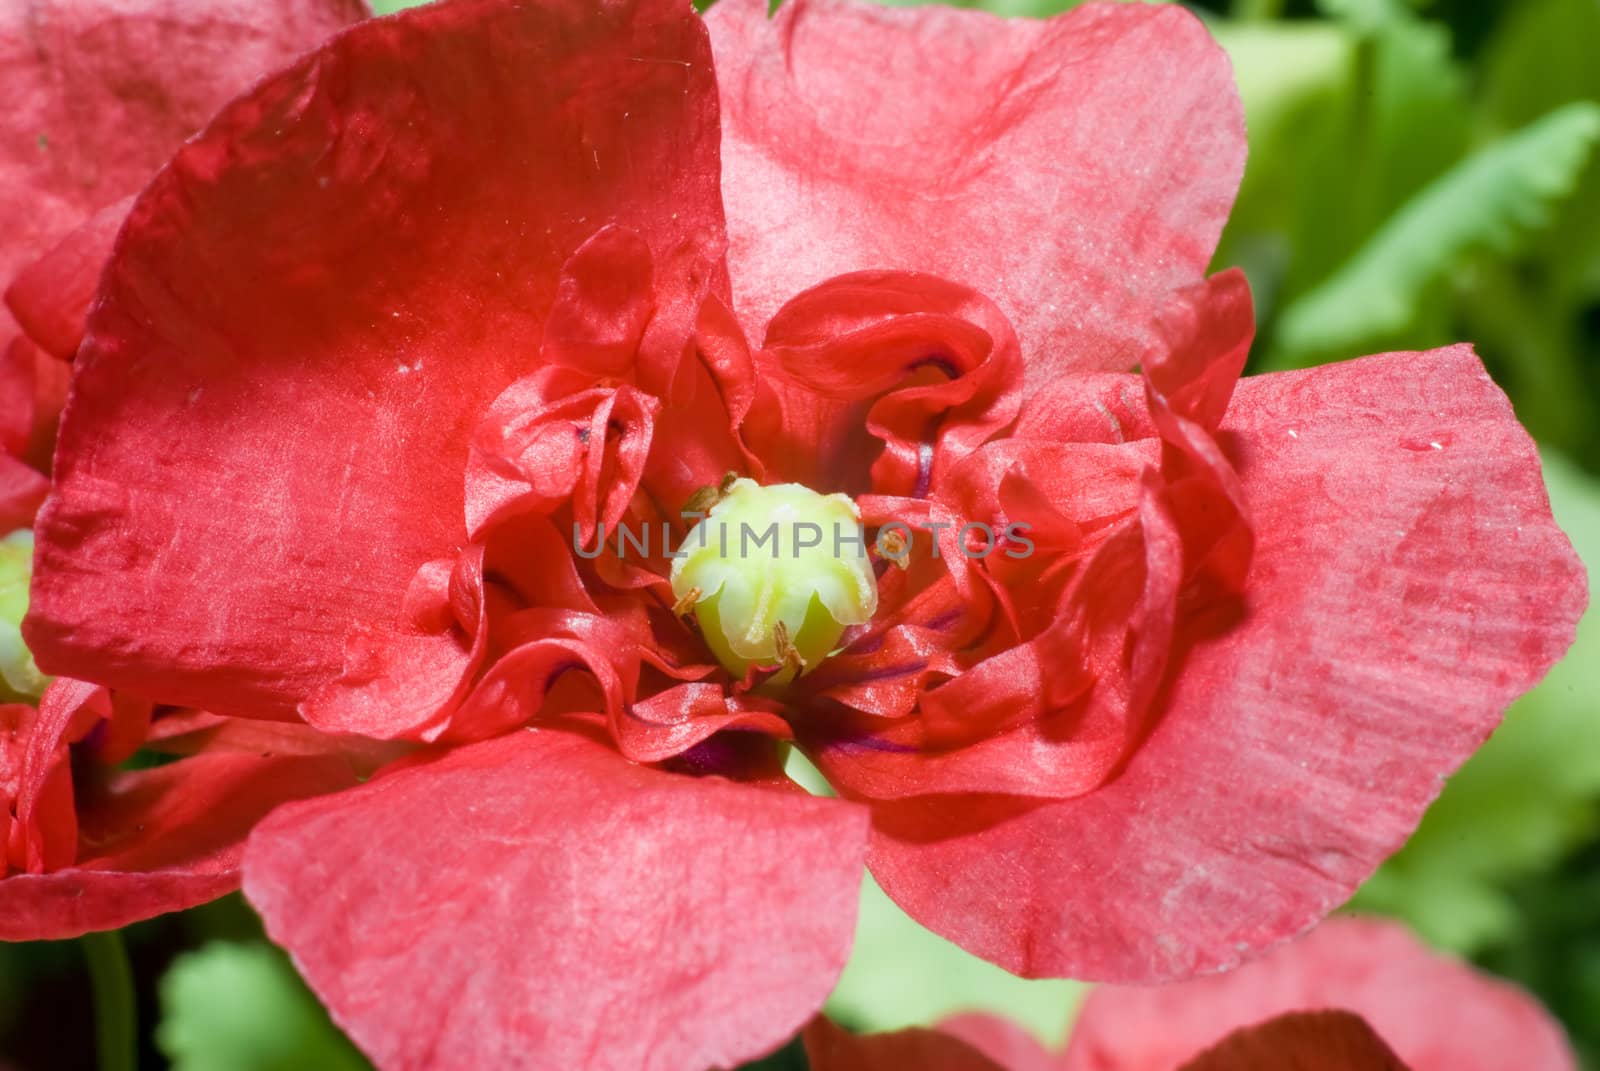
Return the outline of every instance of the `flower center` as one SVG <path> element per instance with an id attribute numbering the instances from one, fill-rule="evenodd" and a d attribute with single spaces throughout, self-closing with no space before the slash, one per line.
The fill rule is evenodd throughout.
<path id="1" fill-rule="evenodd" d="M 877 588 L 856 505 L 844 494 L 822 495 L 796 483 L 762 487 L 747 478 L 727 484 L 707 516 L 689 533 L 673 560 L 671 583 L 679 612 L 693 612 L 708 646 L 728 670 L 741 678 L 752 666 L 776 668 L 771 683 L 784 683 L 812 668 L 834 650 L 846 626 L 868 622 L 877 607 Z"/>

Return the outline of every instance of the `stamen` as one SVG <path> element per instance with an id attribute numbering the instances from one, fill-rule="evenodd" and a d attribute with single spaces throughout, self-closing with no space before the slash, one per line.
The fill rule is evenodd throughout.
<path id="1" fill-rule="evenodd" d="M 880 533 L 876 545 L 881 555 L 903 571 L 909 568 L 909 545 L 905 535 L 898 529 L 890 528 Z"/>
<path id="2" fill-rule="evenodd" d="M 792 645 L 787 625 L 781 620 L 774 625 L 773 634 L 776 658 L 783 669 L 791 670 L 797 675 L 805 669 L 805 663 L 801 653 Z"/>
<path id="3" fill-rule="evenodd" d="M 702 590 L 698 587 L 692 587 L 677 598 L 672 608 L 672 612 L 675 617 L 682 617 L 692 614 L 694 605 L 699 602 L 703 595 Z"/>
<path id="4" fill-rule="evenodd" d="M 702 517 L 707 514 L 720 498 L 717 488 L 708 485 L 698 488 L 683 505 L 682 514 L 688 516 Z"/>
<path id="5" fill-rule="evenodd" d="M 736 481 L 740 478 L 738 474 L 730 471 L 724 475 L 717 485 L 702 486 L 693 493 L 684 505 L 682 512 L 685 516 L 703 517 L 727 495 Z"/>

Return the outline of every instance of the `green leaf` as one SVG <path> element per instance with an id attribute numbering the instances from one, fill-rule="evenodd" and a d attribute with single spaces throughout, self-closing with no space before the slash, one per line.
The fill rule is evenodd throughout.
<path id="1" fill-rule="evenodd" d="M 1600 4 L 1592 0 L 1523 0 L 1512 9 L 1503 30 L 1493 37 L 1484 64 L 1483 102 L 1491 120 L 1503 129 L 1514 129 L 1569 101 L 1600 100 L 1600 65 L 1595 62 L 1596 43 L 1600 41 Z"/>
<path id="2" fill-rule="evenodd" d="M 1600 101 L 1600 63 L 1595 63 L 1595 46 L 1600 40 L 1600 4 L 1594 0 L 1528 0 L 1515 8 L 1503 31 L 1495 36 L 1485 62 L 1483 98 L 1488 118 L 1498 129 L 1513 128 L 1570 101 Z M 1583 306 L 1600 296 L 1600 166 L 1590 165 L 1579 192 L 1566 202 L 1558 220 L 1542 242 L 1541 255 L 1557 269 L 1554 285 L 1569 306 Z"/>
<path id="3" fill-rule="evenodd" d="M 1460 159 L 1468 145 L 1466 77 L 1452 55 L 1449 31 L 1440 24 L 1424 21 L 1394 0 L 1324 0 L 1322 6 L 1354 42 L 1347 91 L 1340 101 L 1341 138 L 1306 162 L 1298 192 L 1296 263 L 1288 285 L 1291 295 L 1316 284 L 1364 243 L 1403 203 Z M 1291 156 L 1305 157 L 1300 145 L 1291 142 L 1278 148 Z"/>
<path id="4" fill-rule="evenodd" d="M 1427 296 L 1467 257 L 1479 254 L 1514 257 L 1530 235 L 1548 223 L 1555 206 L 1572 191 L 1600 133 L 1600 105 L 1584 102 L 1564 107 L 1468 158 L 1414 197 L 1338 272 L 1286 308 L 1277 331 L 1278 365 L 1305 365 L 1330 356 L 1344 356 L 1400 338 L 1417 318 Z"/>
<path id="5" fill-rule="evenodd" d="M 869 876 L 864 881 L 854 947 L 849 961 L 825 1011 L 851 1028 L 868 1032 L 931 1024 L 959 1012 L 977 1010 L 1001 1015 L 1031 1030 L 1045 1043 L 1060 1044 L 1089 986 L 1067 980 L 1024 980 L 974 956 L 929 931 L 901 911 Z"/>
<path id="6" fill-rule="evenodd" d="M 280 950 L 263 942 L 240 943 L 213 941 L 176 959 L 160 983 L 162 1017 L 154 1039 L 177 1071 L 346 1071 L 365 1071 L 370 1065 L 335 1027 Z"/>
<path id="7" fill-rule="evenodd" d="M 1250 147 L 1241 188 L 1214 260 L 1215 267 L 1242 266 L 1250 277 L 1258 317 L 1269 318 L 1282 282 L 1319 245 L 1315 235 L 1302 231 L 1298 221 L 1316 222 L 1303 204 L 1308 182 L 1326 165 L 1349 158 L 1345 148 L 1344 101 L 1348 99 L 1355 46 L 1353 35 L 1327 22 L 1242 23 L 1217 19 L 1210 28 L 1229 55 L 1245 111 Z"/>
<path id="8" fill-rule="evenodd" d="M 1260 318 L 1269 327 L 1276 308 L 1319 283 L 1356 251 L 1398 207 L 1460 159 L 1468 144 L 1466 78 L 1452 54 L 1448 31 L 1393 3 L 1374 0 L 1326 0 L 1327 20 L 1235 25 L 1220 20 L 1211 26 L 1233 60 L 1249 127 L 1250 149 L 1243 186 L 1215 262 L 1218 268 L 1237 263 L 1249 272 Z"/>
<path id="9" fill-rule="evenodd" d="M 1600 616 L 1592 607 L 1580 624 L 1574 647 L 1538 687 L 1513 706 L 1501 728 L 1451 780 L 1404 849 L 1387 862 L 1355 898 L 1356 907 L 1402 917 L 1434 944 L 1468 954 L 1511 937 L 1520 915 L 1506 893 L 1512 881 L 1555 868 L 1573 848 L 1600 829 Z M 1544 463 L 1555 515 L 1592 573 L 1600 572 L 1600 486 L 1567 460 L 1550 453 Z"/>

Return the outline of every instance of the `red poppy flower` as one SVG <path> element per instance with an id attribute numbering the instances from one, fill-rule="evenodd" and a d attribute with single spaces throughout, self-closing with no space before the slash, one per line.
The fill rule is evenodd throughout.
<path id="1" fill-rule="evenodd" d="M 698 1066 L 731 1064 L 777 1044 L 818 1008 L 846 954 L 862 858 L 917 919 L 1020 973 L 1154 980 L 1219 968 L 1315 922 L 1399 844 L 1440 784 L 1568 644 L 1584 599 L 1578 563 L 1550 518 L 1533 447 L 1466 347 L 1236 383 L 1253 325 L 1241 275 L 1201 278 L 1242 166 L 1243 129 L 1224 58 L 1194 18 L 1175 7 L 1088 5 L 1049 23 L 803 2 L 768 24 L 760 2 L 721 4 L 705 23 L 675 0 L 464 0 L 358 26 L 230 105 L 138 198 L 102 283 L 79 360 L 41 535 L 28 638 L 43 667 L 230 715 L 412 743 L 418 750 L 356 790 L 280 808 L 250 835 L 244 887 L 340 1023 L 382 1066 Z M 869 586 L 851 590 L 831 556 L 803 579 L 747 559 L 713 588 L 671 573 L 685 504 L 741 508 L 764 494 L 829 501 L 890 538 Z M 808 798 L 783 779 L 776 759 L 792 739 L 845 798 Z M 595 546 L 624 524 L 655 542 Z"/>
<path id="2" fill-rule="evenodd" d="M 0 13 L 0 89 L 8 103 L 0 122 L 0 284 L 17 319 L 0 310 L 0 532 L 28 528 L 46 494 L 56 423 L 89 300 L 133 193 L 223 103 L 256 77 L 367 13 L 358 0 L 299 0 L 258 9 L 205 0 L 180 5 L 144 0 L 111 4 L 49 1 L 7 5 Z M 0 723 L 0 939 L 56 938 L 109 928 L 208 900 L 238 887 L 243 836 L 256 819 L 283 801 L 351 785 L 356 779 L 336 744 L 302 729 L 273 735 L 221 729 L 209 715 L 152 708 L 151 702 L 74 680 L 57 680 L 34 705 L 43 682 L 13 682 L 8 668 Z M 153 769 L 126 771 L 116 768 L 142 745 L 192 757 Z"/>
<path id="3" fill-rule="evenodd" d="M 1578 1064 L 1559 1025 L 1524 991 L 1426 949 L 1398 925 L 1377 920 L 1340 918 L 1240 969 L 1224 975 L 1161 987 L 1101 987 L 1092 992 L 1080 1011 L 1065 1053 L 1050 1053 L 1014 1024 L 988 1015 L 959 1016 L 934 1029 L 911 1029 L 890 1034 L 854 1036 L 819 1017 L 804 1032 L 813 1071 L 887 1071 L 910 1066 L 946 1071 L 1246 1071 L 1287 1068 L 1338 1071 L 1499 1071 L 1511 1062 L 1525 1071 L 1573 1071 Z"/>

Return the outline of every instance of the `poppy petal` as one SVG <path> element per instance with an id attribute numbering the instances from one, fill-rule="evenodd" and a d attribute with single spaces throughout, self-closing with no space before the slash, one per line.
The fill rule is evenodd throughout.
<path id="1" fill-rule="evenodd" d="M 349 763 L 333 755 L 264 757 L 258 754 L 219 753 L 198 755 L 153 769 L 114 773 L 106 783 L 77 794 L 78 852 L 75 865 L 43 874 L 15 874 L 0 881 L 0 940 L 64 939 L 93 931 L 113 929 L 160 914 L 199 905 L 238 888 L 244 838 L 254 824 L 282 802 L 351 787 L 357 781 Z"/>
<path id="2" fill-rule="evenodd" d="M 1333 918 L 1303 938 L 1280 947 L 1237 971 L 1169 987 L 1102 987 L 1093 991 L 1082 1007 L 1063 1064 L 1063 1071 L 1167 1071 L 1214 1045 L 1231 1032 L 1288 1013 L 1333 1008 L 1355 1013 L 1414 1071 L 1501 1071 L 1510 1057 L 1519 1071 L 1573 1071 L 1576 1064 L 1560 1027 L 1525 991 L 1424 947 L 1401 926 L 1380 919 Z M 1213 1062 L 1196 1061 L 1194 1070 L 1237 1066 L 1214 1061 L 1232 1045 L 1241 1052 L 1250 1044 L 1236 1038 L 1212 1053 Z M 1292 1039 L 1293 1024 L 1261 1031 L 1262 1038 Z M 1349 1028 L 1323 1026 L 1332 1037 Z"/>
<path id="3" fill-rule="evenodd" d="M 1586 599 L 1583 569 L 1552 519 L 1533 445 L 1469 348 L 1397 354 L 1242 381 L 1217 437 L 1239 476 L 1258 539 L 1244 606 L 1181 624 L 1176 671 L 1151 730 L 1116 777 L 1084 797 L 1041 805 L 1004 797 L 932 796 L 876 805 L 871 867 L 881 884 L 913 917 L 966 948 L 1020 974 L 1128 981 L 1168 980 L 1234 966 L 1255 950 L 1304 929 L 1338 905 L 1409 834 L 1447 776 L 1485 739 L 1509 703 L 1536 682 L 1569 645 Z"/>
<path id="4" fill-rule="evenodd" d="M 705 289 L 705 270 L 677 247 L 721 236 L 715 91 L 706 31 L 689 7 L 669 0 L 482 2 L 427 7 L 359 25 L 231 104 L 141 195 L 119 240 L 91 318 L 61 439 L 55 497 L 43 514 L 28 641 L 42 666 L 224 714 L 293 717 L 295 701 L 339 677 L 352 627 L 394 621 L 417 568 L 458 549 L 464 536 L 463 473 L 477 416 L 537 355 L 563 264 L 597 229 L 612 221 L 640 236 L 655 252 L 657 293 Z"/>
<path id="5" fill-rule="evenodd" d="M 722 0 L 709 13 L 722 96 L 723 178 L 736 306 L 753 339 L 786 299 L 837 274 L 868 269 L 921 270 L 973 287 L 999 303 L 1020 337 L 1030 390 L 1066 370 L 1130 369 L 1151 340 L 1149 325 L 1169 291 L 1201 280 L 1240 182 L 1245 154 L 1243 115 L 1228 59 L 1196 18 L 1176 5 L 1087 4 L 1050 21 L 997 19 L 985 13 L 934 7 L 900 10 L 846 0 L 801 0 L 783 5 L 769 22 L 767 0 Z"/>
<path id="6" fill-rule="evenodd" d="M 119 229 L 135 199 L 130 196 L 98 210 L 66 235 L 56 246 L 22 270 L 4 293 L 6 304 L 31 340 L 55 358 L 70 362 L 81 342 L 88 310 Z"/>
<path id="7" fill-rule="evenodd" d="M 820 1007 L 844 962 L 851 942 L 866 829 L 865 810 L 839 801 L 632 765 L 601 742 L 542 728 L 462 747 L 435 761 L 398 768 L 338 797 L 283 808 L 257 830 L 247 851 L 245 887 L 272 937 L 287 947 L 338 1023 L 384 1069 L 495 1067 L 675 1068 L 737 1065 L 780 1044 Z"/>

